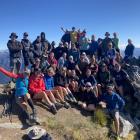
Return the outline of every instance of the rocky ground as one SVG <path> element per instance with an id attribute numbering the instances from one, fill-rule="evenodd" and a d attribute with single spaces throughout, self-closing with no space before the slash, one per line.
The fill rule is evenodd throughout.
<path id="1" fill-rule="evenodd" d="M 108 134 L 109 130 L 108 127 L 103 126 L 99 125 L 92 121 L 93 114 L 90 114 L 86 112 L 84 112 L 80 110 L 74 106 L 68 110 L 63 108 L 64 109 L 60 109 L 56 115 L 52 115 L 49 111 L 48 112 L 44 105 L 40 103 L 36 103 L 36 105 L 39 121 L 40 119 L 41 127 L 46 129 L 48 133 L 52 136 L 54 140 L 109 140 Z M 14 108 L 12 118 L 12 123 L 10 123 L 9 117 L 6 117 L 0 118 L 0 140 L 28 140 L 28 139 L 25 134 L 26 134 L 27 128 L 28 127 L 23 124 L 22 124 L 20 120 L 21 116 L 19 118 L 18 114 L 22 115 L 17 105 L 14 105 Z M 136 138 L 135 132 L 134 131 L 125 139 L 123 140 L 135 140 Z M 1 96 L 5 96 L 0 94 L 0 113 L 3 109 L 2 103 L 3 97 Z M 1 86 L 0 91 L 3 90 Z"/>

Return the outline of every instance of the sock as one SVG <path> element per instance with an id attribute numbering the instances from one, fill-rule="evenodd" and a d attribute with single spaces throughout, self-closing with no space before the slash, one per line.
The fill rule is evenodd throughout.
<path id="1" fill-rule="evenodd" d="M 23 112 L 25 116 L 23 116 L 27 119 L 30 119 L 30 115 L 29 115 L 28 111 L 26 111 L 24 110 Z"/>
<path id="2" fill-rule="evenodd" d="M 35 109 L 32 99 L 28 99 L 27 101 L 33 112 L 34 113 L 35 113 Z"/>
<path id="3" fill-rule="evenodd" d="M 75 98 L 72 93 L 69 93 L 70 98 Z"/>

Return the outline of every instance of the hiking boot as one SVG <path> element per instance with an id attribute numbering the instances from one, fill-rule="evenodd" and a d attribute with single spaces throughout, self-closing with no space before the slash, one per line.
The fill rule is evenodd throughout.
<path id="1" fill-rule="evenodd" d="M 54 104 L 50 106 L 50 108 L 51 112 L 55 115 L 57 112 L 57 110 Z"/>
<path id="2" fill-rule="evenodd" d="M 57 102 L 56 104 L 55 102 L 55 106 L 57 110 L 58 110 L 63 107 L 63 105 Z"/>
<path id="3" fill-rule="evenodd" d="M 65 102 L 64 103 L 64 107 L 67 109 L 71 107 L 69 103 Z"/>

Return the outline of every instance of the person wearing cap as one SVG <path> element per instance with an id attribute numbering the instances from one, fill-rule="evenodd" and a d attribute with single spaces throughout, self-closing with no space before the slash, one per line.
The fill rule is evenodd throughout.
<path id="1" fill-rule="evenodd" d="M 14 33 L 11 33 L 10 37 L 9 35 L 10 40 L 8 41 L 7 46 L 9 50 L 10 58 L 10 64 L 11 72 L 16 72 L 17 74 L 20 70 L 21 64 L 21 52 L 23 48 L 22 44 L 18 41 L 17 42 L 18 35 L 17 37 L 16 33 L 12 32 Z"/>
<path id="2" fill-rule="evenodd" d="M 22 52 L 24 60 L 25 69 L 29 66 L 30 62 L 33 63 L 33 55 L 32 51 L 33 47 L 29 39 L 28 38 L 28 33 L 26 32 L 24 32 L 23 37 L 22 41 L 21 39 L 21 43 L 23 47 L 23 48 Z"/>
<path id="3" fill-rule="evenodd" d="M 111 33 L 107 32 L 105 33 L 105 37 L 102 42 L 102 50 L 103 48 L 102 52 L 103 54 L 101 55 L 105 56 L 107 52 L 108 48 L 108 43 L 111 42 L 112 42 L 114 48 L 114 44 L 111 38 L 110 39 L 110 34 Z"/>
<path id="4" fill-rule="evenodd" d="M 16 79 L 15 95 L 16 101 L 21 107 L 22 108 L 24 113 L 25 113 L 26 117 L 25 120 L 26 118 L 26 123 L 31 123 L 29 122 L 30 120 L 30 116 L 27 110 L 27 103 L 28 103 L 32 110 L 33 114 L 32 113 L 33 117 L 33 120 L 36 121 L 36 110 L 34 106 L 33 102 L 28 91 L 28 87 L 30 71 L 29 69 L 24 70 L 23 73 L 15 74 L 4 69 L 5 68 L 0 67 L 0 72 L 1 72 L 7 76 L 12 78 Z"/>
<path id="5" fill-rule="evenodd" d="M 101 96 L 99 104 L 102 108 L 107 108 L 108 111 L 110 115 L 114 120 L 115 122 L 115 126 L 116 136 L 118 140 L 119 140 L 120 126 L 119 113 L 121 110 L 122 112 L 125 105 L 125 100 L 124 102 L 123 98 L 120 97 L 119 94 L 118 94 L 113 91 L 114 87 L 112 84 L 108 84 L 107 87 L 107 89 L 105 93 Z"/>

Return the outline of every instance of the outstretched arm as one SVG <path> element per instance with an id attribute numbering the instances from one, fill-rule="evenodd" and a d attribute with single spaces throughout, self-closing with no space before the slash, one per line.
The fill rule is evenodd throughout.
<path id="1" fill-rule="evenodd" d="M 16 78 L 14 79 L 18 78 L 18 75 L 8 71 L 5 69 L 1 67 L 0 68 L 0 72 L 1 72 L 7 76 L 12 78 Z"/>

